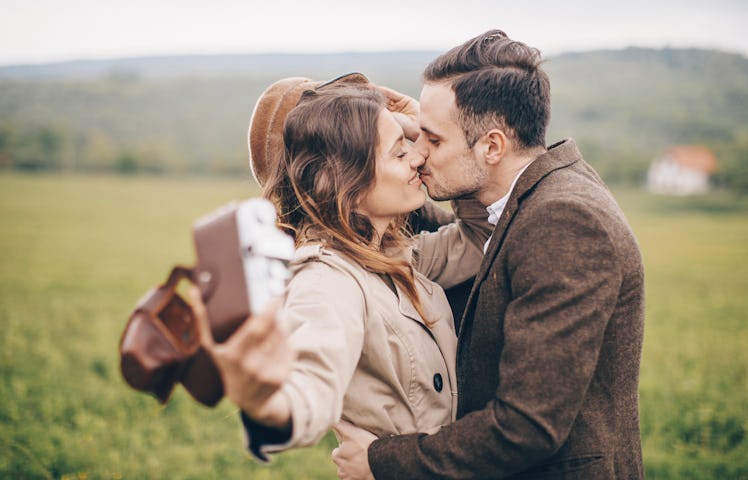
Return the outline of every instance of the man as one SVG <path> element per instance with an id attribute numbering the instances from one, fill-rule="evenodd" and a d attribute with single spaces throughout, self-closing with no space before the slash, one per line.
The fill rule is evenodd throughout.
<path id="1" fill-rule="evenodd" d="M 561 142 L 545 149 L 545 131 L 550 115 L 550 81 L 540 67 L 540 56 L 537 50 L 510 39 L 501 31 L 491 30 L 442 55 L 426 68 L 418 116 L 420 132 L 415 143 L 426 159 L 420 175 L 432 199 L 474 196 L 487 206 L 489 220 L 497 225 L 485 247 L 485 257 L 458 328 L 458 421 L 431 435 L 418 434 L 378 438 L 344 423 L 337 431 L 344 443 L 332 453 L 341 478 L 434 479 L 435 478 L 643 478 L 638 424 L 638 380 L 644 319 L 643 265 L 637 243 L 623 214 L 596 172 L 585 163 L 572 139 Z M 401 112 L 407 121 L 418 109 L 417 102 L 385 89 L 390 99 L 390 109 Z M 419 132 L 405 129 L 414 138 Z"/>

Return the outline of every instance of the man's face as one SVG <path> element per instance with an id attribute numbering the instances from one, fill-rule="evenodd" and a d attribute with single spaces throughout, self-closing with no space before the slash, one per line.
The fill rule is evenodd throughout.
<path id="1" fill-rule="evenodd" d="M 425 83 L 420 96 L 420 113 L 419 120 L 421 133 L 416 142 L 416 147 L 426 160 L 420 169 L 422 182 L 427 188 L 430 197 L 436 200 L 444 200 L 469 196 L 478 192 L 485 185 L 488 175 L 484 168 L 477 160 L 474 150 L 468 147 L 463 131 L 457 122 L 457 110 L 454 93 L 448 83 Z"/>

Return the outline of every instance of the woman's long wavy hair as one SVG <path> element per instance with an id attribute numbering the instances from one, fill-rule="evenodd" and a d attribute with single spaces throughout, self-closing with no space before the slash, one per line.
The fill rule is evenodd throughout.
<path id="1" fill-rule="evenodd" d="M 406 215 L 392 221 L 380 241 L 380 249 L 373 248 L 376 232 L 368 218 L 355 210 L 361 199 L 375 185 L 376 149 L 378 142 L 377 120 L 384 107 L 384 99 L 377 91 L 363 86 L 340 86 L 330 85 L 315 91 L 306 91 L 286 119 L 283 138 L 285 149 L 263 190 L 263 195 L 274 203 L 278 210 L 280 227 L 293 236 L 297 245 L 317 241 L 326 242 L 372 272 L 389 275 L 392 280 L 409 298 L 423 319 L 428 323 L 417 293 L 412 265 L 400 256 L 391 257 L 384 254 L 384 250 L 407 248 L 409 239 L 404 230 Z"/>

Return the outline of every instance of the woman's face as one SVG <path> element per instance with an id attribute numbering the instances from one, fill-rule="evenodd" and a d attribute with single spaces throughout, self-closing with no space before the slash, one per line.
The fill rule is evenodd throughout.
<path id="1" fill-rule="evenodd" d="M 391 112 L 385 109 L 380 112 L 377 122 L 377 129 L 379 138 L 376 150 L 376 171 L 374 183 L 361 200 L 357 210 L 367 216 L 377 230 L 381 232 L 393 218 L 420 208 L 425 202 L 426 194 L 421 185 L 418 170 L 425 160 L 405 138 L 402 129 Z"/>

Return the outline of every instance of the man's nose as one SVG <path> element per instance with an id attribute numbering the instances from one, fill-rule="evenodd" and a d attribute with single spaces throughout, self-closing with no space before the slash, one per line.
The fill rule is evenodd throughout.
<path id="1" fill-rule="evenodd" d="M 417 169 L 421 167 L 425 162 L 425 158 L 417 148 L 413 148 L 410 157 L 410 164 L 411 168 Z"/>
<path id="2" fill-rule="evenodd" d="M 428 158 L 428 148 L 427 141 L 424 134 L 421 134 L 416 140 L 413 144 L 416 151 L 423 157 L 424 161 Z"/>

